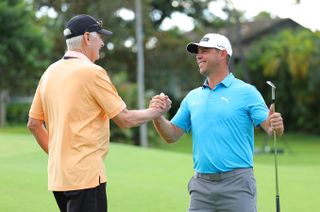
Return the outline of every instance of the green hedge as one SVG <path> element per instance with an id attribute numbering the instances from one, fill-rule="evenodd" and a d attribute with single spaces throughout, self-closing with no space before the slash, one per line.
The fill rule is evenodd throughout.
<path id="1" fill-rule="evenodd" d="M 28 118 L 28 114 L 30 107 L 31 104 L 29 103 L 9 103 L 7 106 L 7 122 L 9 125 L 16 124 L 23 124 L 27 123 Z"/>

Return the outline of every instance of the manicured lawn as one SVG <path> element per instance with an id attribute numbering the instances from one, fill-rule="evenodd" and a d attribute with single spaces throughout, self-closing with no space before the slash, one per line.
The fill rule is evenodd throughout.
<path id="1" fill-rule="evenodd" d="M 284 153 L 278 155 L 278 171 L 280 198 L 281 211 L 297 212 L 308 211 L 318 211 L 320 207 L 320 203 L 318 195 L 320 187 L 320 136 L 316 136 L 301 134 L 288 133 L 281 138 L 277 138 L 277 146 L 283 149 Z M 261 153 L 254 156 L 255 166 L 254 168 L 257 182 L 258 200 L 258 212 L 268 212 L 275 211 L 275 178 L 274 153 Z M 184 136 L 181 141 L 175 144 L 158 144 L 157 148 L 178 152 L 191 152 L 191 141 L 190 136 Z M 267 144 L 272 148 L 273 146 L 273 138 L 268 138 L 265 134 L 257 131 L 255 141 L 255 147 L 261 149 Z"/>
<path id="2" fill-rule="evenodd" d="M 178 144 L 169 145 L 160 143 L 156 148 L 145 149 L 126 145 L 112 143 L 110 151 L 106 159 L 106 164 L 108 176 L 108 191 L 109 211 L 114 212 L 182 212 L 187 210 L 189 198 L 186 188 L 188 181 L 193 173 L 192 166 L 191 145 L 190 136 L 185 136 Z M 29 212 L 58 211 L 55 201 L 51 193 L 47 191 L 47 157 L 40 149 L 31 135 L 22 130 L 0 129 L 0 211 L 21 212 Z M 319 211 L 320 203 L 318 195 L 320 187 L 320 137 L 297 134 L 289 134 L 278 140 L 279 146 L 285 148 L 285 153 L 278 156 L 281 206 L 282 211 L 296 212 L 307 211 Z M 273 154 L 257 154 L 255 158 L 255 172 L 257 180 L 258 194 L 258 211 L 263 212 L 275 211 L 275 187 Z M 256 147 L 261 147 L 266 138 L 265 136 L 258 134 Z"/>

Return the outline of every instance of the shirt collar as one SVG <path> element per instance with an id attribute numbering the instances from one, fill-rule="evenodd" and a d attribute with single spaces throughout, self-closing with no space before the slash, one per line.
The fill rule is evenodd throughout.
<path id="1" fill-rule="evenodd" d="M 226 87 L 230 87 L 230 86 L 235 78 L 233 74 L 234 73 L 228 73 L 230 74 L 226 77 L 225 78 L 221 83 L 222 84 Z"/>
<path id="2" fill-rule="evenodd" d="M 232 83 L 233 79 L 235 78 L 233 74 L 234 73 L 229 73 L 228 76 L 227 76 L 217 85 L 221 84 L 225 86 L 225 87 L 229 87 Z M 206 79 L 203 84 L 202 87 L 204 88 L 209 87 L 208 80 L 209 79 Z"/>
<path id="3" fill-rule="evenodd" d="M 81 53 L 76 51 L 71 51 L 69 50 L 65 53 L 64 57 L 73 57 L 83 60 L 87 61 L 91 63 L 93 62 L 91 61 L 90 61 L 88 57 Z"/>

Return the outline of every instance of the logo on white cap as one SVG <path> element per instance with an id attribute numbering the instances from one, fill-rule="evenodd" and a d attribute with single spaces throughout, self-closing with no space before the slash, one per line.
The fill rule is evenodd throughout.
<path id="1" fill-rule="evenodd" d="M 209 41 L 209 38 L 208 37 L 204 37 L 200 40 L 203 41 Z"/>

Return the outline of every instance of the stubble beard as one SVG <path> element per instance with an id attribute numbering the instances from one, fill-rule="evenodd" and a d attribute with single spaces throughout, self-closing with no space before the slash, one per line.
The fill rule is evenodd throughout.
<path id="1" fill-rule="evenodd" d="M 208 73 L 207 75 L 207 70 L 205 69 L 199 69 L 199 73 L 204 76 L 207 77 Z"/>

